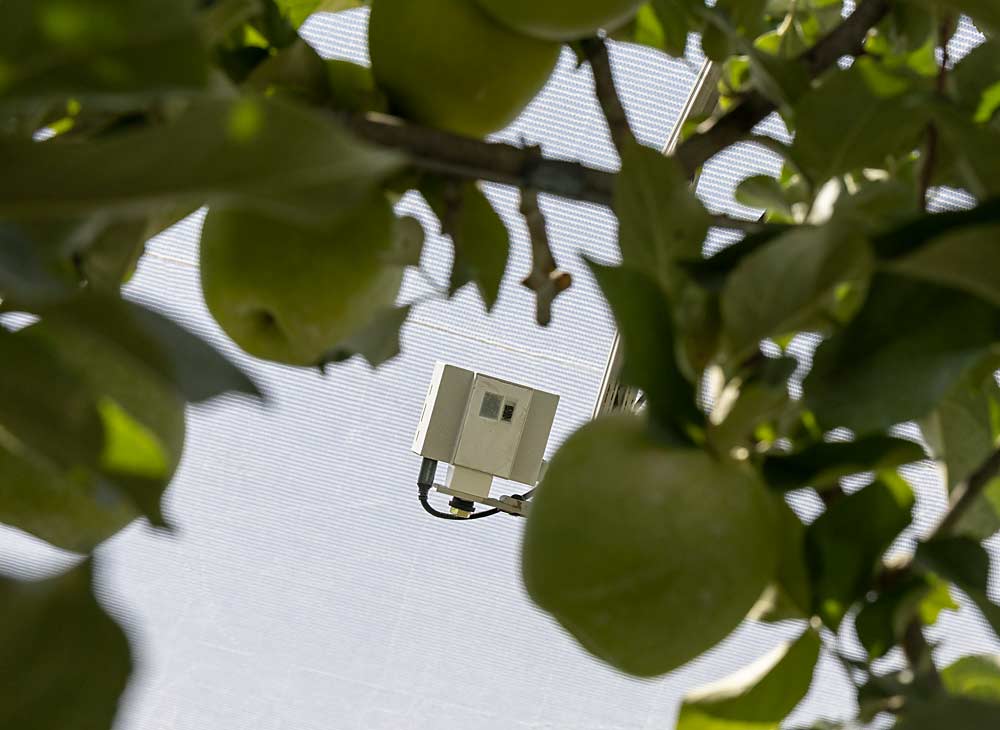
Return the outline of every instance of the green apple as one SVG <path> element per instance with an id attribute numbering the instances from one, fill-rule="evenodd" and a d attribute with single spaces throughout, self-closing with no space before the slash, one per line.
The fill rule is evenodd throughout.
<path id="1" fill-rule="evenodd" d="M 532 503 L 524 537 L 522 569 L 526 588 L 533 601 L 553 615 L 587 650 L 622 671 L 643 677 L 667 673 L 703 653 L 728 635 L 741 622 L 775 574 L 777 554 L 772 505 L 765 490 L 748 468 L 698 449 L 669 448 L 653 440 L 642 418 L 631 416 L 600 419 L 582 427 L 558 450 Z"/>
<path id="2" fill-rule="evenodd" d="M 420 123 L 469 136 L 480 137 L 503 128 L 513 121 L 543 87 L 555 66 L 560 52 L 559 44 L 526 37 L 498 24 L 470 0 L 373 0 L 368 35 L 373 72 L 377 83 L 388 95 L 391 105 L 404 116 Z"/>
<path id="3" fill-rule="evenodd" d="M 540 39 L 561 41 L 578 39 L 594 34 L 598 29 L 614 30 L 623 25 L 630 19 L 645 0 L 557 0 L 553 2 L 540 2 L 536 0 L 475 0 L 488 13 L 507 26 L 523 34 Z"/>
<path id="4" fill-rule="evenodd" d="M 212 208 L 207 215 L 201 236 L 200 263 L 202 289 L 208 308 L 220 326 L 245 351 L 257 357 L 291 365 L 308 366 L 318 365 L 330 350 L 370 322 L 376 313 L 394 304 L 401 283 L 403 268 L 387 262 L 392 252 L 395 218 L 391 207 L 381 192 L 323 228 L 297 225 L 256 210 L 237 207 Z"/>

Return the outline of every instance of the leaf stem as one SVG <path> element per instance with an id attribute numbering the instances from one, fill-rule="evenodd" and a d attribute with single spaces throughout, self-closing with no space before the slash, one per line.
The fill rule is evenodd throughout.
<path id="1" fill-rule="evenodd" d="M 521 283 L 536 293 L 536 322 L 542 326 L 547 326 L 551 320 L 552 305 L 556 297 L 570 287 L 572 280 L 570 274 L 558 269 L 550 247 L 544 215 L 540 208 L 538 200 L 538 192 L 532 189 L 523 189 L 521 195 L 520 211 L 524 218 L 529 231 L 532 253 L 532 271 Z"/>

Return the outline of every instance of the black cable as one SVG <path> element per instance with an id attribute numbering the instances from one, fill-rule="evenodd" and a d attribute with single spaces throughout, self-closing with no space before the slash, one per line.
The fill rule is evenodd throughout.
<path id="1" fill-rule="evenodd" d="M 425 457 L 422 462 L 418 480 L 418 499 L 425 512 L 437 518 L 454 521 L 465 521 L 490 517 L 504 511 L 498 508 L 494 508 L 481 512 L 476 512 L 464 517 L 438 510 L 431 505 L 429 499 L 429 492 L 433 487 L 438 461 Z M 534 488 L 521 495 L 512 495 L 512 498 L 526 501 L 536 492 Z"/>

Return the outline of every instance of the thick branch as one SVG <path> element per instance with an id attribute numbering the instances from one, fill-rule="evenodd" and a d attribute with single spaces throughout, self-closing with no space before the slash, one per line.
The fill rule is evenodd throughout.
<path id="1" fill-rule="evenodd" d="M 420 170 L 472 180 L 481 180 L 512 185 L 521 188 L 530 188 L 566 198 L 611 206 L 615 177 L 613 172 L 567 161 L 542 158 L 530 150 L 503 143 L 487 142 L 412 124 L 391 116 L 376 114 L 342 114 L 342 120 L 357 136 L 373 144 L 405 152 L 411 165 Z"/>
<path id="2" fill-rule="evenodd" d="M 626 146 L 635 143 L 635 138 L 630 126 L 614 80 L 607 45 L 603 39 L 595 37 L 582 40 L 580 45 L 592 69 L 596 95 L 608 125 L 612 140 L 620 155 Z"/>
<path id="3" fill-rule="evenodd" d="M 758 92 L 751 92 L 737 106 L 714 122 L 707 123 L 704 129 L 679 145 L 675 154 L 689 174 L 694 174 L 708 159 L 741 139 L 776 109 L 774 104 Z M 884 18 L 890 9 L 891 0 L 864 0 L 849 17 L 814 46 L 803 53 L 798 59 L 805 67 L 810 76 L 815 78 L 836 64 L 839 58 L 845 55 L 855 55 L 861 50 L 869 30 Z"/>

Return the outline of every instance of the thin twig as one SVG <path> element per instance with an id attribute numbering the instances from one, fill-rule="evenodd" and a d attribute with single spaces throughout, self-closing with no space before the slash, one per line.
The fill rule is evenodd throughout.
<path id="1" fill-rule="evenodd" d="M 392 116 L 372 114 L 337 114 L 351 131 L 362 139 L 376 145 L 404 152 L 410 165 L 419 170 L 470 180 L 481 180 L 528 188 L 566 198 L 608 206 L 612 204 L 615 179 L 614 171 L 593 168 L 579 163 L 544 158 L 532 150 L 503 143 L 487 142 L 409 123 Z"/>
<path id="2" fill-rule="evenodd" d="M 742 139 L 758 124 L 776 109 L 774 104 L 760 93 L 752 91 L 732 110 L 713 122 L 706 122 L 700 131 L 679 145 L 675 154 L 689 174 L 694 174 L 706 161 L 719 152 Z M 812 47 L 799 56 L 798 60 L 805 68 L 811 78 L 815 78 L 834 66 L 843 55 L 855 55 L 860 52 L 869 30 L 885 17 L 891 7 L 891 0 L 864 0 L 849 17 Z"/>
<path id="3" fill-rule="evenodd" d="M 608 125 L 612 140 L 620 155 L 627 146 L 636 143 L 634 134 L 630 126 L 614 80 L 607 45 L 602 38 L 594 37 L 581 40 L 580 45 L 591 67 L 594 79 L 595 93 Z"/>
<path id="4" fill-rule="evenodd" d="M 537 191 L 530 189 L 523 189 L 521 195 L 521 203 L 520 210 L 528 227 L 532 251 L 532 271 L 521 283 L 536 293 L 536 322 L 542 326 L 546 326 L 551 322 L 552 304 L 557 296 L 570 287 L 572 280 L 569 273 L 558 269 L 550 247 L 545 219 L 539 205 Z"/>
<path id="5" fill-rule="evenodd" d="M 939 144 L 939 131 L 932 120 L 927 127 L 926 151 L 920 175 L 919 202 L 922 209 L 927 210 L 928 193 L 932 183 L 937 160 Z M 938 30 L 939 44 L 942 50 L 942 58 L 939 66 L 936 84 L 936 90 L 938 94 L 945 95 L 950 59 L 948 44 L 950 19 L 946 17 L 940 22 Z"/>

